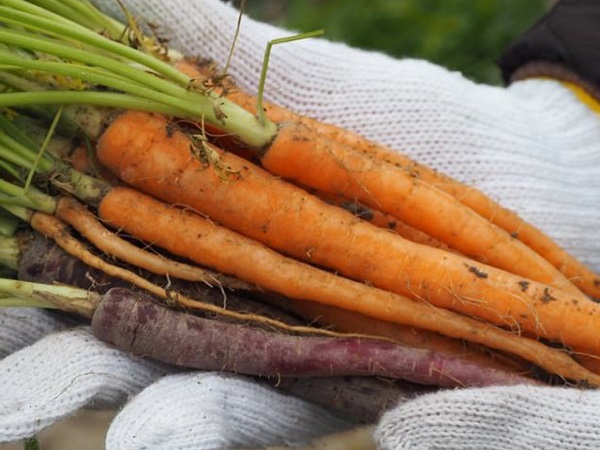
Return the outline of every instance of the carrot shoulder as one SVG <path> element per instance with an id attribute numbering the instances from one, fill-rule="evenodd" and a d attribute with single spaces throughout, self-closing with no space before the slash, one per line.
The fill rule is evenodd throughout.
<path id="1" fill-rule="evenodd" d="M 473 316 L 595 353 L 600 352 L 600 336 L 595 332 L 600 326 L 600 305 L 574 294 L 476 262 L 458 255 L 410 242 L 394 234 L 357 219 L 348 212 L 320 201 L 299 188 L 273 176 L 243 159 L 227 153 L 220 153 L 221 162 L 236 173 L 236 177 L 224 182 L 215 169 L 202 163 L 190 151 L 190 140 L 163 117 L 130 111 L 117 118 L 101 137 L 97 148 L 99 160 L 123 180 L 164 201 L 185 205 L 240 233 L 301 260 L 330 268 L 350 278 L 371 283 L 379 288 Z"/>

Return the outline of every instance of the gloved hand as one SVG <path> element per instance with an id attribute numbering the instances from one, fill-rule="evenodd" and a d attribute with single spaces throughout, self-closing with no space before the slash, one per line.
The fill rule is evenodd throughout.
<path id="1" fill-rule="evenodd" d="M 600 436 L 598 429 L 600 421 L 595 413 L 600 406 L 600 392 L 562 388 L 514 386 L 449 391 L 423 396 L 386 413 L 381 420 L 375 433 L 377 441 L 382 449 L 441 450 L 481 450 L 516 449 L 520 450 L 597 449 Z"/>
<path id="2" fill-rule="evenodd" d="M 596 149 L 600 136 L 600 118 L 558 82 L 550 80 L 527 80 L 505 88 L 476 85 L 460 75 L 423 61 L 394 59 L 319 40 L 308 40 L 278 46 L 273 50 L 266 89 L 266 99 L 309 115 L 346 127 L 389 145 L 460 180 L 475 185 L 549 234 L 569 250 L 598 271 L 600 264 L 600 154 Z M 85 327 L 58 333 L 63 324 L 50 314 L 0 311 L 0 354 L 23 348 L 0 362 L 0 442 L 25 437 L 85 405 L 119 406 L 134 395 L 117 416 L 108 433 L 107 450 L 144 448 L 171 449 L 221 448 L 305 441 L 353 425 L 318 407 L 282 395 L 238 377 L 206 373 L 174 373 L 171 368 L 125 355 L 94 340 Z M 593 448 L 585 445 L 600 438 L 596 421 L 600 393 L 573 389 L 545 389 L 516 387 L 442 392 L 416 400 L 389 412 L 380 422 L 376 435 L 381 448 Z M 160 26 L 173 47 L 189 55 L 209 56 L 224 65 L 236 27 L 237 11 L 218 0 L 126 0 L 127 6 L 134 15 Z M 230 72 L 242 88 L 254 90 L 257 84 L 266 41 L 291 33 L 244 18 Z M 106 11 L 119 15 L 117 2 L 96 0 Z M 519 439 L 509 441 L 511 435 L 518 432 Z M 535 427 L 545 430 L 538 435 Z"/>

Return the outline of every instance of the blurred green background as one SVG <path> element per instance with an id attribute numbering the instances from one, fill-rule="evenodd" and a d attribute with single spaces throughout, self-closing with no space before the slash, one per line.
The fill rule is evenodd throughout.
<path id="1" fill-rule="evenodd" d="M 532 25 L 551 7 L 552 1 L 548 0 L 246 0 L 246 12 L 252 17 L 298 31 L 309 31 L 324 28 L 328 39 L 345 42 L 354 47 L 379 50 L 395 57 L 413 57 L 426 59 L 451 69 L 459 70 L 471 79 L 492 84 L 501 84 L 501 77 L 495 62 L 507 45 Z M 235 4 L 239 6 L 241 0 L 235 0 Z"/>

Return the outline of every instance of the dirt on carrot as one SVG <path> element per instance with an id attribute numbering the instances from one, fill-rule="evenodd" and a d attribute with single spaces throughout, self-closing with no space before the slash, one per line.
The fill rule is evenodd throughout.
<path id="1" fill-rule="evenodd" d="M 293 122 L 307 128 L 339 145 L 363 154 L 378 162 L 387 164 L 403 171 L 406 175 L 443 191 L 491 223 L 502 229 L 510 236 L 521 241 L 549 262 L 571 282 L 588 295 L 594 298 L 600 298 L 600 276 L 559 246 L 555 241 L 540 230 L 524 220 L 516 213 L 505 208 L 473 186 L 469 186 L 415 161 L 399 151 L 394 150 L 384 145 L 371 141 L 356 133 L 333 125 L 304 116 L 290 110 L 268 102 L 263 102 L 265 113 L 268 118 L 276 123 Z M 177 67 L 189 76 L 210 78 L 215 71 L 217 66 L 211 61 L 182 60 Z M 229 99 L 251 112 L 256 112 L 256 97 L 236 87 L 230 86 L 223 92 Z M 291 171 L 287 176 L 297 180 L 298 173 L 304 174 L 306 165 L 300 164 L 300 170 Z M 230 145 L 235 148 L 235 140 L 218 141 L 226 146 Z M 278 175 L 286 176 L 285 173 L 279 173 L 280 168 L 270 168 Z M 362 185 L 357 188 L 368 191 L 368 186 Z M 322 161 L 318 157 L 313 160 L 319 162 L 319 168 Z M 373 192 L 364 192 L 368 197 Z M 292 157 L 287 163 L 294 162 Z M 490 263 L 489 258 L 484 261 Z"/>
<path id="2" fill-rule="evenodd" d="M 168 121 L 162 117 L 136 112 L 129 112 L 116 119 L 99 141 L 97 149 L 99 160 L 126 182 L 164 201 L 185 205 L 204 214 L 229 228 L 300 260 L 327 267 L 356 280 L 444 308 L 448 308 L 526 333 L 561 342 L 578 350 L 595 353 L 600 351 L 600 340 L 592 323 L 600 322 L 600 305 L 579 296 L 441 250 L 413 243 L 358 219 L 348 212 L 324 203 L 297 187 L 276 178 L 245 160 L 228 153 L 219 153 L 222 162 L 238 174 L 227 183 L 209 166 L 195 159 L 189 150 L 191 143 L 184 133 L 167 129 Z M 110 211 L 126 210 L 122 205 L 104 209 L 107 215 Z M 523 281 L 529 282 L 527 290 L 522 289 Z M 157 236 L 147 240 L 151 242 L 162 237 Z M 572 321 L 579 321 L 580 326 L 573 326 Z M 572 319 L 568 323 L 563 319 L 568 316 Z M 547 301 L 550 296 L 557 301 Z"/>

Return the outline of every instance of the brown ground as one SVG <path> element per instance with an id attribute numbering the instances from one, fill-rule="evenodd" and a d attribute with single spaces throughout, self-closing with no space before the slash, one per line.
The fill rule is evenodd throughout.
<path id="1" fill-rule="evenodd" d="M 40 445 L 40 450 L 103 450 L 105 437 L 108 426 L 115 414 L 113 411 L 91 411 L 85 410 L 80 412 L 76 415 L 56 424 L 49 428 L 39 433 L 38 438 Z M 21 450 L 25 447 L 22 442 L 10 444 L 0 444 L 0 450 Z"/>

